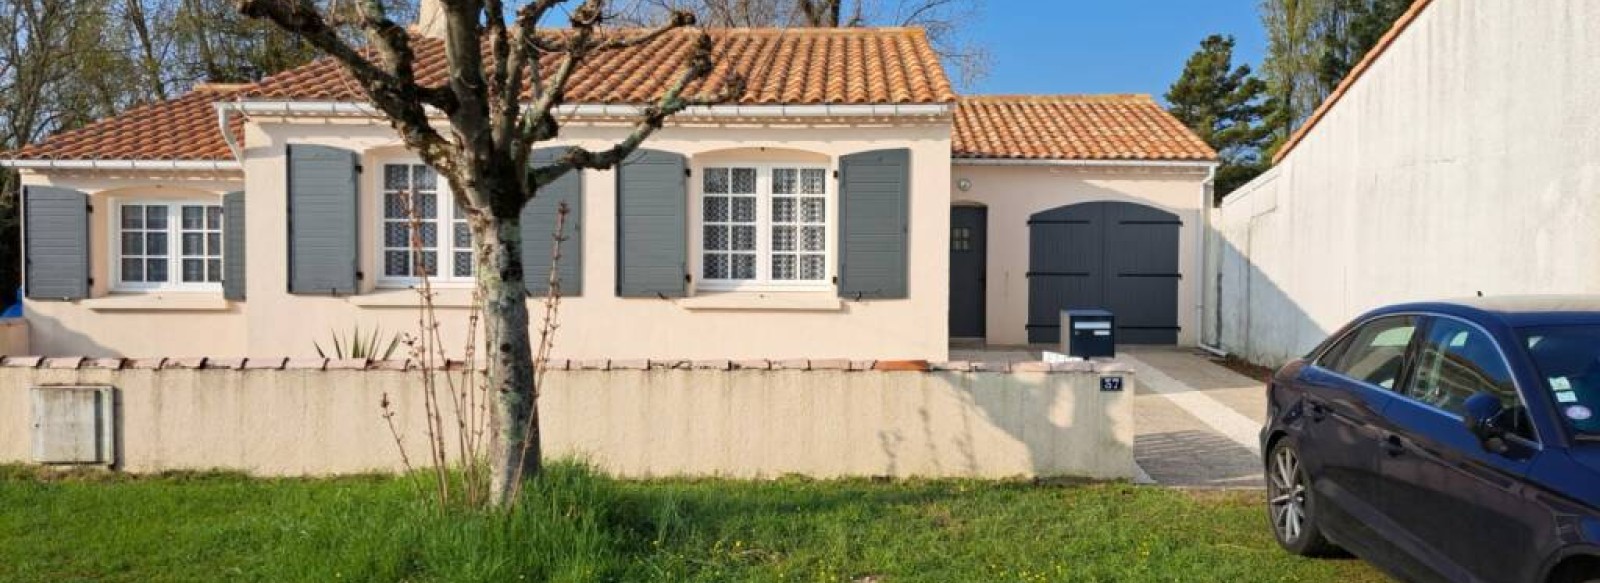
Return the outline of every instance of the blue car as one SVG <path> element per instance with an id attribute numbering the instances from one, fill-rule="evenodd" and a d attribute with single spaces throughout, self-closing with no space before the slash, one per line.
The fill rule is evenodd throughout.
<path id="1" fill-rule="evenodd" d="M 1315 557 L 1346 550 L 1404 580 L 1463 582 L 1600 582 L 1600 297 L 1491 298 L 1391 306 L 1367 313 L 1332 336 L 1310 354 L 1278 370 L 1268 387 L 1268 421 L 1261 434 L 1271 525 L 1280 546 L 1293 553 Z"/>

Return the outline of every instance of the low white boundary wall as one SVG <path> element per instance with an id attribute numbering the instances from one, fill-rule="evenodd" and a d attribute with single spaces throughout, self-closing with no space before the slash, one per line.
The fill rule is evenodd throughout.
<path id="1" fill-rule="evenodd" d="M 950 364 L 919 371 L 896 371 L 866 363 L 719 363 L 571 363 L 549 373 L 540 400 L 546 452 L 551 457 L 580 456 L 621 477 L 708 476 L 759 478 L 795 474 L 824 478 L 852 476 L 1003 477 L 1068 476 L 1113 479 L 1133 477 L 1133 378 L 1119 364 Z M 30 386 L 104 384 L 117 388 L 118 467 L 135 473 L 175 469 L 233 469 L 260 475 L 323 475 L 400 470 L 401 459 L 381 415 L 379 402 L 387 393 L 414 461 L 426 456 L 420 374 L 399 363 L 212 360 L 100 360 L 9 358 L 0 366 L 0 463 L 30 463 L 32 438 L 28 392 Z M 1120 378 L 1121 392 L 1102 392 L 1102 378 Z"/>

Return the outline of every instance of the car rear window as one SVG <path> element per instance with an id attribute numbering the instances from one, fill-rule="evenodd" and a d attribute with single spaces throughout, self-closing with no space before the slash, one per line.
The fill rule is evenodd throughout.
<path id="1" fill-rule="evenodd" d="M 1553 399 L 1559 417 L 1576 432 L 1592 435 L 1600 435 L 1600 325 L 1575 325 L 1532 328 L 1522 330 L 1524 345 L 1538 370 L 1540 382 Z"/>

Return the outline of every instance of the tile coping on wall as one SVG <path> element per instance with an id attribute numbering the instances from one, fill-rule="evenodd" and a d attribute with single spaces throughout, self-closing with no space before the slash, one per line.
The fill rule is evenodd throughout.
<path id="1" fill-rule="evenodd" d="M 930 362 L 918 360 L 893 360 L 863 361 L 839 359 L 715 360 L 577 360 L 557 359 L 549 361 L 547 370 L 614 371 L 706 370 L 723 371 L 768 370 L 775 371 L 902 372 L 1067 373 L 1131 373 L 1132 369 L 1119 361 L 1082 361 L 1062 363 L 1031 361 L 1008 361 L 974 362 L 970 361 Z M 413 360 L 377 360 L 364 359 L 197 357 L 173 358 L 98 358 L 80 357 L 2 356 L 0 367 L 53 369 L 58 370 L 93 369 L 118 370 L 122 369 L 283 370 L 353 371 L 361 370 L 402 372 L 420 370 L 420 363 Z M 436 368 L 452 371 L 466 370 L 469 363 L 453 359 Z M 482 362 L 470 364 L 482 369 Z"/>

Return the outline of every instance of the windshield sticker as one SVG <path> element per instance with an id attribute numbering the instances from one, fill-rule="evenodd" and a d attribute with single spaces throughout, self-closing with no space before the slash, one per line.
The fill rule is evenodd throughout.
<path id="1" fill-rule="evenodd" d="M 1556 377 L 1550 378 L 1550 384 L 1553 390 L 1558 391 L 1571 391 L 1571 384 L 1568 378 L 1563 376 L 1564 377 Z"/>
<path id="2" fill-rule="evenodd" d="M 1582 405 L 1574 405 L 1565 410 L 1567 416 L 1574 421 L 1584 421 L 1590 419 L 1594 413 L 1587 407 Z"/>
<path id="3" fill-rule="evenodd" d="M 1561 391 L 1556 393 L 1555 393 L 1557 400 L 1562 403 L 1575 403 L 1579 401 L 1575 393 L 1571 391 Z"/>

